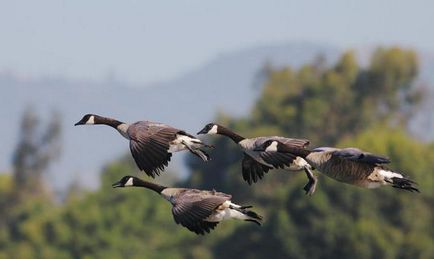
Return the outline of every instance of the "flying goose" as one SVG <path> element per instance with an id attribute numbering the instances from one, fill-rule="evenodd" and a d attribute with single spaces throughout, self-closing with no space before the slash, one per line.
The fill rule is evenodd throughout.
<path id="1" fill-rule="evenodd" d="M 130 124 L 125 123 L 114 119 L 92 114 L 87 114 L 74 126 L 81 125 L 87 125 L 102 124 L 110 126 L 114 128 L 124 137 L 130 141 L 130 150 L 135 161 L 140 170 L 144 171 L 148 175 L 154 178 L 155 176 L 160 174 L 171 159 L 172 153 L 184 150 L 188 150 L 195 155 L 206 161 L 210 159 L 208 154 L 199 148 L 206 147 L 213 147 L 205 144 L 200 140 L 182 130 L 177 129 L 167 125 L 160 123 L 148 121 L 140 121 Z"/>
<path id="2" fill-rule="evenodd" d="M 312 195 L 315 191 L 317 179 L 313 174 L 311 170 L 311 166 L 301 157 L 290 153 L 266 152 L 260 151 L 255 151 L 256 147 L 261 145 L 268 140 L 279 140 L 287 145 L 303 149 L 309 144 L 309 141 L 305 139 L 297 139 L 274 136 L 250 138 L 251 139 L 245 138 L 226 128 L 216 123 L 209 123 L 200 131 L 196 134 L 217 134 L 227 136 L 240 146 L 244 153 L 244 157 L 242 161 L 242 170 L 243 178 L 249 185 L 256 182 L 260 179 L 271 169 L 284 169 L 292 171 L 304 170 L 309 180 L 309 181 L 304 188 L 307 194 Z"/>
<path id="3" fill-rule="evenodd" d="M 338 181 L 357 186 L 367 188 L 377 188 L 384 185 L 390 185 L 393 187 L 403 189 L 412 192 L 419 192 L 414 181 L 410 180 L 403 174 L 391 170 L 383 165 L 391 162 L 388 158 L 365 152 L 357 148 L 343 148 L 343 149 L 328 147 L 322 147 L 316 148 L 311 151 L 288 145 L 278 140 L 268 140 L 255 149 L 259 151 L 297 154 L 305 159 L 312 167 L 316 168 L 322 173 Z"/>
<path id="4" fill-rule="evenodd" d="M 145 181 L 133 176 L 125 176 L 111 186 L 115 188 L 120 187 L 143 187 L 155 191 L 172 204 L 172 214 L 176 223 L 180 224 L 196 234 L 202 234 L 209 233 L 219 222 L 230 219 L 236 219 L 253 222 L 261 226 L 262 217 L 253 211 L 247 209 L 252 206 L 241 206 L 231 202 L 231 195 L 219 192 L 184 188 L 171 188 Z"/>

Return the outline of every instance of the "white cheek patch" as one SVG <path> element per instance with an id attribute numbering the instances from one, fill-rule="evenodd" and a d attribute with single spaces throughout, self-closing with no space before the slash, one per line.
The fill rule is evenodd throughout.
<path id="1" fill-rule="evenodd" d="M 272 141 L 272 142 L 265 150 L 265 151 L 270 152 L 276 152 L 278 151 L 277 147 L 278 143 L 277 141 Z"/>
<path id="2" fill-rule="evenodd" d="M 86 123 L 87 124 L 95 124 L 94 118 L 93 114 L 92 116 L 90 116 Z"/>
<path id="3" fill-rule="evenodd" d="M 213 127 L 209 130 L 207 134 L 217 134 L 217 130 L 218 126 L 217 125 L 213 125 Z"/>
<path id="4" fill-rule="evenodd" d="M 129 178 L 127 182 L 126 182 L 124 186 L 133 186 L 133 178 Z"/>

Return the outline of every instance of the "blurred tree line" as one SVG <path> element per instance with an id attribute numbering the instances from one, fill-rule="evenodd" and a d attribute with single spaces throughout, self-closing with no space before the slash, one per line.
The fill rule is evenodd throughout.
<path id="1" fill-rule="evenodd" d="M 72 188 L 64 204 L 56 204 L 44 189 L 40 176 L 55 153 L 59 129 L 53 124 L 46 129 L 46 134 L 36 136 L 25 132 L 28 128 L 25 117 L 22 126 L 23 136 L 17 148 L 14 161 L 15 168 L 13 176 L 0 175 L 0 258 L 417 258 L 434 258 L 434 181 L 432 171 L 434 167 L 434 144 L 423 143 L 410 136 L 406 130 L 408 121 L 417 109 L 424 95 L 413 86 L 418 70 L 418 61 L 413 51 L 396 48 L 380 48 L 373 54 L 369 66 L 361 67 L 352 52 L 346 52 L 334 66 L 327 66 L 320 59 L 297 70 L 288 67 L 279 69 L 267 67 L 265 83 L 261 95 L 255 104 L 250 115 L 244 118 L 235 118 L 219 113 L 217 121 L 247 137 L 263 135 L 278 135 L 309 138 L 314 146 L 355 146 L 392 158 L 391 168 L 404 172 L 420 184 L 420 195 L 389 188 L 368 190 L 346 185 L 320 175 L 317 191 L 312 197 L 305 196 L 302 188 L 306 181 L 304 174 L 272 170 L 260 183 L 250 186 L 242 181 L 240 160 L 242 155 L 238 147 L 227 138 L 215 136 L 209 139 L 216 147 L 212 153 L 213 160 L 207 164 L 192 158 L 187 161 L 192 172 L 189 178 L 172 185 L 218 190 L 233 194 L 235 202 L 254 205 L 257 211 L 266 216 L 263 227 L 236 221 L 223 222 L 208 236 L 197 236 L 174 223 L 170 211 L 170 204 L 153 193 L 139 189 L 112 190 L 111 183 L 128 174 L 135 175 L 137 170 L 129 155 L 106 166 L 101 175 L 101 188 L 94 192 L 80 192 Z"/>

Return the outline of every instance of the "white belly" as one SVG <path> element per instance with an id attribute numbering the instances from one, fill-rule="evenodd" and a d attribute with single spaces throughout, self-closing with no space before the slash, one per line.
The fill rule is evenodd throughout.
<path id="1" fill-rule="evenodd" d="M 248 217 L 240 212 L 236 210 L 228 208 L 224 208 L 226 209 L 215 211 L 212 215 L 205 219 L 205 221 L 214 222 L 218 222 L 230 219 L 239 219 L 243 220 L 248 219 Z"/>
<path id="2" fill-rule="evenodd" d="M 205 219 L 205 221 L 214 222 L 218 222 L 226 220 L 233 218 L 236 219 L 240 219 L 245 220 L 243 219 L 248 219 L 248 217 L 240 212 L 234 209 L 229 208 L 231 207 L 240 208 L 240 206 L 236 204 L 235 204 L 228 200 L 229 201 L 225 201 L 222 205 L 220 205 L 218 209 L 214 211 L 212 215 Z"/>
<path id="3" fill-rule="evenodd" d="M 296 158 L 293 162 L 288 169 L 291 170 L 304 170 L 302 169 L 307 168 L 311 169 L 312 167 L 306 160 L 301 157 L 296 157 Z"/>

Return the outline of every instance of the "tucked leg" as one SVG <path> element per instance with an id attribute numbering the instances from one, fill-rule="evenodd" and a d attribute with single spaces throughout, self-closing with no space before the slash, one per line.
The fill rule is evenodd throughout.
<path id="1" fill-rule="evenodd" d="M 304 166 L 304 170 L 309 180 L 309 182 L 305 185 L 303 189 L 306 191 L 306 194 L 311 196 L 315 191 L 316 189 L 317 179 L 314 175 L 310 168 L 306 166 L 305 168 Z"/>
<path id="2" fill-rule="evenodd" d="M 181 143 L 186 146 L 187 149 L 193 154 L 197 156 L 203 160 L 204 161 L 209 161 L 210 159 L 209 155 L 204 151 L 200 149 L 194 149 L 189 146 L 185 141 L 182 141 Z"/>

